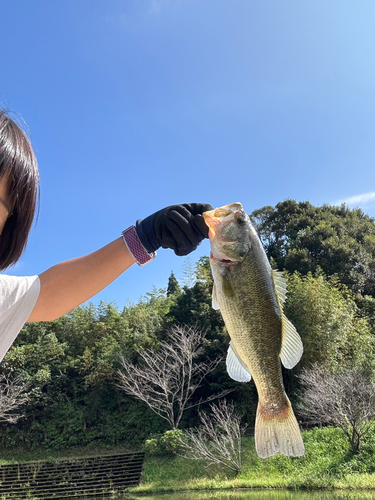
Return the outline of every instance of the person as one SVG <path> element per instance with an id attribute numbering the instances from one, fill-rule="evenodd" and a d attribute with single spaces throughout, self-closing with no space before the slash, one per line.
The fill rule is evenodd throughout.
<path id="1" fill-rule="evenodd" d="M 178 255 L 186 255 L 195 250 L 204 238 L 208 237 L 208 229 L 202 216 L 203 212 L 212 209 L 211 205 L 202 203 L 192 203 L 170 206 L 160 210 L 123 231 L 122 235 L 102 248 L 85 256 L 60 263 L 46 270 L 38 276 L 17 277 L 0 273 L 0 361 L 9 349 L 25 322 L 50 321 L 62 316 L 92 297 L 108 285 L 133 264 L 145 265 L 156 257 L 156 252 L 160 247 L 172 249 Z M 0 110 L 0 272 L 16 263 L 25 248 L 38 203 L 39 183 L 38 165 L 31 145 L 24 131 L 8 115 L 4 110 Z"/>

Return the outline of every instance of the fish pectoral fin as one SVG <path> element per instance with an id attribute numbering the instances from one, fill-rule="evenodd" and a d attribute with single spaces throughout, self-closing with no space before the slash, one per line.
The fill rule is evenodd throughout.
<path id="1" fill-rule="evenodd" d="M 303 346 L 301 338 L 293 324 L 290 322 L 284 314 L 282 314 L 282 342 L 280 354 L 280 358 L 285 368 L 292 369 L 299 361 L 303 353 Z"/>
<path id="2" fill-rule="evenodd" d="M 282 314 L 282 343 L 280 353 L 280 358 L 285 368 L 292 369 L 299 361 L 303 353 L 303 346 L 302 341 L 295 327 L 287 318 L 282 311 L 283 306 L 286 300 L 287 288 L 287 280 L 283 277 L 283 273 L 272 269 L 272 277 L 276 294 Z"/>
<path id="3" fill-rule="evenodd" d="M 227 354 L 226 363 L 227 371 L 230 377 L 234 380 L 240 382 L 249 382 L 251 379 L 251 373 L 239 357 L 235 351 L 231 343 L 230 343 Z"/>
<path id="4" fill-rule="evenodd" d="M 220 307 L 217 300 L 216 288 L 216 284 L 214 282 L 212 292 L 212 308 L 215 310 L 219 310 L 220 308 Z"/>
<path id="5" fill-rule="evenodd" d="M 287 282 L 286 278 L 283 277 L 283 273 L 279 271 L 273 270 L 272 271 L 272 277 L 274 284 L 276 294 L 279 301 L 281 308 L 286 300 L 287 288 Z"/>

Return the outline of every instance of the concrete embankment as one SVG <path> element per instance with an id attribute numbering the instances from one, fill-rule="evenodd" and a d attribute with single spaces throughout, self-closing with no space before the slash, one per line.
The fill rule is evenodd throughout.
<path id="1" fill-rule="evenodd" d="M 104 496 L 125 491 L 128 487 L 137 485 L 140 480 L 144 459 L 144 453 L 135 452 L 123 454 L 100 456 L 70 460 L 58 460 L 54 462 L 41 461 L 20 463 L 0 466 L 0 498 L 8 500 L 30 498 L 37 500 L 46 500 L 54 498 L 65 499 L 81 496 L 91 497 L 98 496 Z"/>

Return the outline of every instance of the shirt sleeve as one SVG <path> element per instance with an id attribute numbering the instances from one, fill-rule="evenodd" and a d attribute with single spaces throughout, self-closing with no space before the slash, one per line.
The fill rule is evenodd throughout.
<path id="1" fill-rule="evenodd" d="M 0 274 L 0 361 L 2 360 L 30 315 L 34 307 L 40 292 L 40 281 L 38 276 L 26 277 L 17 277 Z"/>

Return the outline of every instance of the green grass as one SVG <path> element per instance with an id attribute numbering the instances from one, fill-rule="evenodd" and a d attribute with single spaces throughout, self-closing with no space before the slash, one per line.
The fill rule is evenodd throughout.
<path id="1" fill-rule="evenodd" d="M 254 449 L 254 438 L 243 438 L 243 466 L 241 474 L 237 476 L 217 466 L 205 467 L 202 462 L 188 460 L 178 457 L 147 457 L 140 487 L 131 489 L 132 493 L 145 494 L 153 492 L 191 490 L 250 488 L 281 488 L 304 489 L 331 488 L 375 488 L 375 432 L 367 441 L 358 455 L 353 455 L 350 451 L 347 441 L 341 430 L 331 428 L 307 430 L 303 434 L 306 452 L 304 457 L 290 458 L 278 454 L 266 460 L 259 459 Z"/>

